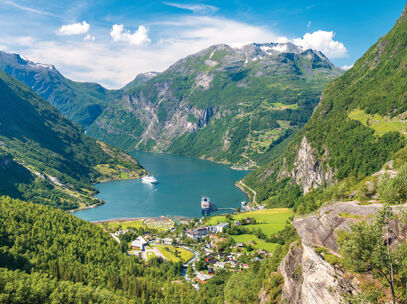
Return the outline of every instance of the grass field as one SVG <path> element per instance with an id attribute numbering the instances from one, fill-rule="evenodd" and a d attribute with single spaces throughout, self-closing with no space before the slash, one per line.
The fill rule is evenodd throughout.
<path id="1" fill-rule="evenodd" d="M 277 245 L 277 244 L 265 242 L 264 240 L 258 239 L 255 235 L 247 234 L 244 234 L 240 235 L 235 235 L 231 236 L 234 240 L 237 243 L 241 242 L 247 244 L 245 243 L 252 241 L 256 243 L 252 246 L 256 249 L 263 249 L 270 252 L 273 252 Z"/>
<path id="2" fill-rule="evenodd" d="M 174 227 L 174 223 L 171 219 L 167 218 L 161 219 L 162 218 L 155 219 L 157 218 L 151 218 L 146 219 L 141 219 L 130 221 L 117 221 L 107 222 L 107 227 L 110 229 L 117 230 L 120 226 L 122 230 L 131 229 L 131 228 L 135 229 L 142 228 L 150 228 L 165 231 L 170 229 Z"/>
<path id="3" fill-rule="evenodd" d="M 244 227 L 252 230 L 256 230 L 260 229 L 265 235 L 272 235 L 284 229 L 287 221 L 293 214 L 292 210 L 285 208 L 277 208 L 273 209 L 266 209 L 248 212 L 245 212 L 232 216 L 233 220 L 240 220 L 248 217 L 256 220 L 256 224 L 246 225 Z M 258 238 L 253 234 L 243 234 L 241 235 L 231 235 L 231 236 L 237 244 L 238 242 L 246 243 L 253 240 L 256 244 L 252 246 L 256 249 L 262 249 L 273 252 L 277 245 L 277 244 L 265 242 L 265 241 Z M 215 225 L 219 223 L 227 221 L 225 216 L 213 216 L 207 221 L 206 225 Z"/>
<path id="4" fill-rule="evenodd" d="M 144 224 L 144 220 L 142 219 L 138 220 L 125 222 L 109 222 L 107 223 L 108 227 L 112 229 L 117 229 L 120 225 L 124 231 L 125 230 L 132 228 L 139 228 L 148 226 Z"/>
<path id="5" fill-rule="evenodd" d="M 266 235 L 271 235 L 283 229 L 287 221 L 293 214 L 292 210 L 285 208 L 276 208 L 274 209 L 266 209 L 249 212 L 241 213 L 237 215 L 233 216 L 233 220 L 240 220 L 248 217 L 256 219 L 257 225 L 247 225 L 243 227 L 253 229 L 261 229 Z M 215 225 L 222 222 L 226 222 L 226 216 L 215 216 L 211 217 L 207 223 L 207 225 Z"/>
<path id="6" fill-rule="evenodd" d="M 173 246 L 163 245 L 156 245 L 157 249 L 163 254 L 168 261 L 178 262 L 182 260 L 183 264 L 193 258 L 194 254 L 191 252 L 185 249 L 178 247 L 177 248 Z M 175 255 L 176 251 L 178 253 L 179 257 Z"/>
<path id="7" fill-rule="evenodd" d="M 357 109 L 352 111 L 349 115 L 350 119 L 359 121 L 364 125 L 374 130 L 376 135 L 381 136 L 388 132 L 392 131 L 396 131 L 405 134 L 407 131 L 407 121 L 403 119 L 396 117 L 394 118 L 384 117 L 378 114 L 372 115 L 366 113 L 362 110 Z"/>

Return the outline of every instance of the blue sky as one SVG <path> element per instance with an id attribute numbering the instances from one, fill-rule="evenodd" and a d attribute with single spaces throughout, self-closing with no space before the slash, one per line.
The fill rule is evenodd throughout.
<path id="1" fill-rule="evenodd" d="M 373 1 L 357 0 L 327 1 L 301 0 L 257 0 L 167 1 L 145 0 L 72 0 L 68 1 L 20 0 L 0 0 L 0 50 L 20 53 L 33 61 L 53 64 L 66 76 L 74 80 L 98 82 L 110 88 L 118 88 L 130 81 L 139 73 L 150 71 L 162 71 L 179 59 L 214 44 L 225 43 L 235 46 L 253 42 L 292 41 L 303 46 L 321 50 L 339 67 L 350 66 L 379 38 L 390 30 L 406 5 L 404 0 Z"/>

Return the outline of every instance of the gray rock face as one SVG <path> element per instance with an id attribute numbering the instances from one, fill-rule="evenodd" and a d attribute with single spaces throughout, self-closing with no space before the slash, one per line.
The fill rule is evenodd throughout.
<path id="1" fill-rule="evenodd" d="M 300 250 L 298 246 L 292 245 L 289 252 L 282 262 L 279 269 L 284 278 L 283 297 L 288 303 L 299 304 L 329 304 L 341 303 L 341 293 L 352 294 L 358 290 L 357 282 L 354 281 L 341 270 L 331 265 L 322 258 L 314 249 L 318 247 L 325 247 L 333 254 L 339 255 L 339 250 L 337 242 L 336 235 L 339 230 L 349 231 L 352 224 L 362 219 L 369 220 L 377 213 L 378 209 L 382 208 L 382 204 L 360 205 L 357 201 L 351 202 L 342 202 L 326 205 L 321 208 L 318 214 L 309 216 L 304 218 L 298 218 L 294 220 L 293 224 L 302 240 L 302 245 Z M 389 237 L 390 241 L 395 244 L 400 240 L 405 239 L 407 232 L 407 228 L 402 226 L 399 222 L 393 221 L 390 225 L 393 232 Z M 402 206 L 393 206 L 393 212 L 397 213 L 406 208 L 406 204 Z M 301 276 L 298 275 L 301 268 Z"/>
<path id="2" fill-rule="evenodd" d="M 291 173 L 291 176 L 294 182 L 295 182 L 303 187 L 305 193 L 309 192 L 312 188 L 321 186 L 325 181 L 328 185 L 332 183 L 333 177 L 334 174 L 329 166 L 327 171 L 324 171 L 321 161 L 316 158 L 314 154 L 311 146 L 308 142 L 305 136 L 303 138 L 294 164 L 294 168 Z"/>
<path id="3" fill-rule="evenodd" d="M 340 294 L 344 293 L 351 294 L 355 292 L 356 288 L 351 281 L 346 279 L 343 272 L 339 269 L 335 268 L 327 262 L 319 255 L 315 252 L 313 248 L 303 243 L 302 250 L 291 247 L 289 254 L 284 259 L 279 269 L 283 276 L 285 281 L 283 289 L 283 298 L 287 303 L 294 304 L 332 304 L 341 303 L 342 298 Z"/>

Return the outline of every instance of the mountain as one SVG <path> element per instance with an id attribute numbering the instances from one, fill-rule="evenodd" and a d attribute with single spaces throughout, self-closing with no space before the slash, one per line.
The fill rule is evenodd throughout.
<path id="1" fill-rule="evenodd" d="M 119 150 L 97 141 L 83 134 L 79 126 L 71 122 L 58 112 L 55 108 L 25 85 L 0 70 L 0 194 L 68 209 L 99 202 L 91 197 L 96 191 L 92 184 L 101 180 L 137 177 L 145 172 L 136 160 Z"/>
<path id="2" fill-rule="evenodd" d="M 131 88 L 123 95 L 110 104 L 88 129 L 89 135 L 126 150 L 163 151 L 253 167 L 270 159 L 274 147 L 299 130 L 310 117 L 324 87 L 330 81 L 342 74 L 321 52 L 303 49 L 291 43 L 270 43 L 266 44 L 250 44 L 237 49 L 226 45 L 216 45 L 180 60 L 167 70 L 138 86 Z"/>
<path id="3" fill-rule="evenodd" d="M 131 89 L 135 88 L 142 85 L 151 79 L 160 74 L 157 72 L 147 72 L 145 73 L 141 73 L 136 76 L 134 80 L 127 84 L 122 88 L 122 91 L 127 91 Z"/>
<path id="4" fill-rule="evenodd" d="M 346 189 L 352 192 L 348 185 L 355 185 L 364 178 L 382 169 L 385 163 L 392 159 L 404 157 L 403 147 L 406 143 L 407 119 L 407 105 L 406 100 L 407 82 L 407 24 L 406 9 L 391 31 L 380 39 L 356 62 L 354 66 L 341 77 L 330 83 L 324 91 L 319 104 L 313 114 L 300 133 L 291 140 L 281 157 L 248 176 L 245 182 L 257 192 L 257 201 L 272 204 L 297 205 L 302 192 L 311 192 L 307 197 L 313 197 L 314 206 L 304 206 L 311 209 L 319 206 L 324 201 L 312 189 L 342 182 L 343 190 L 339 186 L 327 189 L 325 200 L 328 196 L 328 191 L 342 193 Z M 322 200 L 317 202 L 317 198 Z"/>
<path id="5" fill-rule="evenodd" d="M 107 90 L 98 84 L 85 82 L 75 82 L 64 77 L 53 65 L 39 64 L 23 58 L 17 54 L 0 51 L 0 70 L 4 71 L 11 76 L 21 81 L 31 88 L 41 96 L 52 104 L 64 115 L 75 122 L 80 124 L 86 128 L 96 119 L 107 105 L 111 101 L 120 93 L 120 90 Z"/>

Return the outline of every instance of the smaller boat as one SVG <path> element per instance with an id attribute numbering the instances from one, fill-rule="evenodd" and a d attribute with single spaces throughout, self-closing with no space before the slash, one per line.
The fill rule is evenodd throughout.
<path id="1" fill-rule="evenodd" d="M 146 176 L 142 178 L 142 182 L 148 184 L 158 184 L 158 180 L 152 176 L 148 175 L 149 176 Z"/>

